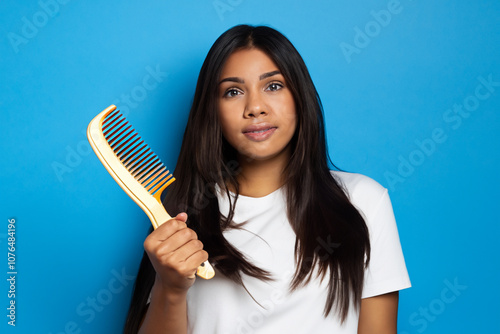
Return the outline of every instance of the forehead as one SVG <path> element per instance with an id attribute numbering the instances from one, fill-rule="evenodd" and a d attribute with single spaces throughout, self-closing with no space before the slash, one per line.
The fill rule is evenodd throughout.
<path id="1" fill-rule="evenodd" d="M 258 77 L 260 74 L 278 70 L 277 66 L 271 58 L 264 52 L 259 49 L 253 48 L 251 49 L 245 49 L 239 50 L 231 54 L 224 65 L 221 74 L 221 79 L 228 77 Z"/>

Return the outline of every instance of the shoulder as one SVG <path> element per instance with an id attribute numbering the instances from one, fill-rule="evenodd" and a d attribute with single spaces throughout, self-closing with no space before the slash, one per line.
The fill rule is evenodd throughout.
<path id="1" fill-rule="evenodd" d="M 337 171 L 331 171 L 331 174 L 344 190 L 349 198 L 352 204 L 366 216 L 369 216 L 377 211 L 382 200 L 388 197 L 388 190 L 371 178 L 362 174 Z"/>

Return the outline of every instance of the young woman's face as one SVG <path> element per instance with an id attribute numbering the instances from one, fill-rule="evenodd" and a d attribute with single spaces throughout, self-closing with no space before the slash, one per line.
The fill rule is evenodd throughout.
<path id="1" fill-rule="evenodd" d="M 295 133 L 296 125 L 296 113 L 294 100 L 285 80 L 275 64 L 265 53 L 257 49 L 243 49 L 232 54 L 224 65 L 219 82 L 218 111 L 224 137 L 237 151 L 241 157 L 253 160 L 263 160 L 279 158 L 288 159 L 290 152 L 289 143 Z"/>

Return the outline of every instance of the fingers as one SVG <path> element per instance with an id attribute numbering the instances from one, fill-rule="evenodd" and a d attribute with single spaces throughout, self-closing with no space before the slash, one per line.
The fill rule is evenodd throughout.
<path id="1" fill-rule="evenodd" d="M 181 276 L 190 277 L 195 273 L 198 266 L 208 259 L 208 253 L 203 250 L 203 244 L 198 238 L 196 232 L 186 226 L 187 214 L 182 213 L 161 225 L 147 237 L 144 243 L 144 247 L 150 258 L 157 272 L 163 272 L 165 276 L 170 276 L 169 272 L 174 272 Z"/>
<path id="2" fill-rule="evenodd" d="M 161 268 L 170 270 L 176 272 L 178 275 L 186 277 L 191 276 L 196 272 L 198 266 L 208 259 L 208 253 L 203 250 L 203 244 L 198 240 L 191 240 L 174 251 L 170 251 L 168 246 L 166 244 L 168 241 L 157 248 L 150 253 L 154 258 L 154 262 L 159 265 L 158 270 L 162 272 Z"/>
<path id="3" fill-rule="evenodd" d="M 186 261 L 186 262 L 195 267 L 195 270 L 206 261 L 209 259 L 209 254 L 203 249 L 191 255 Z"/>
<path id="4" fill-rule="evenodd" d="M 157 244 L 171 237 L 175 233 L 179 230 L 187 228 L 186 219 L 187 221 L 187 214 L 181 213 L 175 217 L 158 226 L 158 228 L 151 233 L 146 239 L 144 245 L 146 249 L 150 248 L 154 248 Z"/>
<path id="5" fill-rule="evenodd" d="M 202 242 L 198 239 L 197 234 L 193 230 L 186 227 L 177 231 L 166 240 L 159 245 L 159 248 L 166 252 L 178 252 L 182 257 L 184 254 L 186 259 L 191 253 L 187 254 L 187 252 L 193 252 L 203 248 Z"/>
<path id="6" fill-rule="evenodd" d="M 208 259 L 208 253 L 202 249 L 193 252 L 186 249 L 186 254 L 190 254 L 187 258 L 183 257 L 186 255 L 181 255 L 176 251 L 174 256 L 168 256 L 164 258 L 163 265 L 171 268 L 175 270 L 179 275 L 187 277 L 194 276 L 199 266 Z M 182 251 L 184 247 L 179 250 Z"/>

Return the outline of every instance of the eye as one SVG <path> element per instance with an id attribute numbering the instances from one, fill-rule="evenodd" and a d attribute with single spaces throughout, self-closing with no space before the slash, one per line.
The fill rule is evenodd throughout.
<path id="1" fill-rule="evenodd" d="M 229 88 L 231 89 L 226 90 L 223 96 L 224 97 L 228 97 L 230 98 L 240 94 L 240 93 L 237 89 L 233 88 Z"/>
<path id="2" fill-rule="evenodd" d="M 271 82 L 273 83 L 270 83 L 266 89 L 266 90 L 273 91 L 277 91 L 283 88 L 283 85 L 281 83 L 275 82 Z"/>

